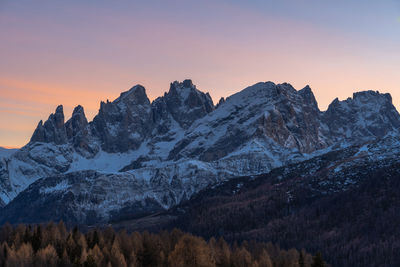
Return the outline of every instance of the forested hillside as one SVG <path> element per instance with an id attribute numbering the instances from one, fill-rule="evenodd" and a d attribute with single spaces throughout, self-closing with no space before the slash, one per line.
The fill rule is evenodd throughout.
<path id="1" fill-rule="evenodd" d="M 286 248 L 305 248 L 311 252 L 322 251 L 328 262 L 334 266 L 400 266 L 400 230 L 400 163 L 393 164 L 385 160 L 372 165 L 354 166 L 354 159 L 347 171 L 329 178 L 327 170 L 335 156 L 331 154 L 326 166 L 323 157 L 316 166 L 314 160 L 293 167 L 294 171 L 288 172 L 289 168 L 278 169 L 267 175 L 263 175 L 255 179 L 250 177 L 233 180 L 221 186 L 206 190 L 176 210 L 181 212 L 176 221 L 170 224 L 192 233 L 206 237 L 222 235 L 227 241 L 238 240 L 256 240 L 277 243 Z M 307 165 L 320 167 L 313 174 L 307 174 Z M 353 180 L 351 184 L 345 182 L 350 176 Z M 286 179 L 277 178 L 286 173 Z"/>
<path id="2" fill-rule="evenodd" d="M 324 266 L 321 255 L 313 256 L 297 249 L 283 250 L 270 243 L 242 242 L 239 246 L 236 242 L 231 246 L 222 238 L 217 240 L 213 238 L 207 241 L 199 237 L 176 230 L 169 232 L 164 231 L 157 234 L 153 234 L 146 232 L 140 233 L 136 232 L 129 234 L 125 231 L 115 232 L 112 228 L 94 229 L 83 234 L 76 227 L 69 232 L 61 221 L 59 224 L 50 223 L 46 225 L 29 226 L 21 225 L 14 227 L 8 224 L 4 225 L 0 231 L 0 266 L 14 267 L 23 266 L 80 266 L 84 267 L 105 266 L 169 266 L 173 267 L 186 266 L 223 266 L 242 267 L 251 266 L 255 267 Z"/>

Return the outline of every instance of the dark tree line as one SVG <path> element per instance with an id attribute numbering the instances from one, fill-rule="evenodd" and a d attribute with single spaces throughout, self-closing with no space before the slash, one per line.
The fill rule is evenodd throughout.
<path id="1" fill-rule="evenodd" d="M 34 226 L 20 225 L 14 227 L 8 224 L 3 225 L 0 231 L 0 267 L 27 266 L 79 266 L 83 267 L 106 266 L 172 266 L 177 267 L 182 266 L 210 266 L 243 267 L 247 266 L 258 267 L 303 267 L 308 266 L 315 267 L 326 266 L 320 254 L 313 257 L 305 252 L 294 249 L 284 250 L 270 243 L 243 242 L 239 245 L 235 243 L 230 245 L 221 238 L 217 241 L 214 237 L 207 241 L 202 238 L 188 234 L 176 229 L 170 232 L 164 231 L 157 234 L 146 232 L 140 233 L 136 232 L 129 234 L 125 231 L 116 232 L 111 228 L 90 230 L 86 233 L 82 233 L 76 228 L 68 231 L 62 222 L 56 224 L 52 223 Z"/>

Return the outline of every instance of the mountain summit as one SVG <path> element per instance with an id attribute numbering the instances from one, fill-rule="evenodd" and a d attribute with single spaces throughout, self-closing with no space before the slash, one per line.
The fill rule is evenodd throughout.
<path id="1" fill-rule="evenodd" d="M 62 105 L 44 123 L 40 121 L 28 144 L 13 154 L 0 159 L 0 206 L 28 205 L 33 214 L 4 213 L 3 219 L 17 222 L 37 222 L 47 219 L 86 223 L 91 222 L 106 222 L 110 220 L 168 209 L 180 203 L 211 184 L 217 184 L 237 176 L 262 174 L 282 166 L 303 161 L 328 152 L 351 146 L 358 146 L 389 137 L 399 138 L 400 116 L 393 105 L 390 95 L 372 91 L 355 93 L 353 97 L 343 101 L 335 99 L 325 112 L 320 111 L 310 86 L 297 90 L 287 83 L 260 82 L 222 100 L 215 106 L 209 94 L 201 91 L 190 80 L 172 82 L 167 93 L 151 102 L 148 98 L 144 86 L 136 85 L 113 101 L 101 102 L 99 112 L 90 123 L 86 120 L 83 107 L 77 106 L 69 120 L 65 122 Z M 33 211 L 47 208 L 54 213 L 36 213 Z"/>

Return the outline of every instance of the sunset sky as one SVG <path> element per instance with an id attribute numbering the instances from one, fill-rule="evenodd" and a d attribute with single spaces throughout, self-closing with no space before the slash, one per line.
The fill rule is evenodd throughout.
<path id="1" fill-rule="evenodd" d="M 66 118 L 70 118 L 73 107 L 79 104 L 83 105 L 90 121 L 98 110 L 100 101 L 115 98 L 122 92 L 139 83 L 145 86 L 150 99 L 154 99 L 168 89 L 171 81 L 191 78 L 200 90 L 210 92 L 215 102 L 259 81 L 289 82 L 298 90 L 309 84 L 313 90 L 321 109 L 325 110 L 333 98 L 346 99 L 355 91 L 374 90 L 391 93 L 396 107 L 400 109 L 400 0 L 338 0 L 334 1 L 314 0 L 271 1 L 267 0 L 196 0 L 156 1 L 50 0 L 0 0 L 0 146 L 19 147 L 27 143 L 39 120 L 45 120 L 58 104 L 63 104 Z"/>

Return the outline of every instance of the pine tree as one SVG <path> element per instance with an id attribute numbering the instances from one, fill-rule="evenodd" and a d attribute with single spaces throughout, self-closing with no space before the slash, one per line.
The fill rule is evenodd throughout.
<path id="1" fill-rule="evenodd" d="M 30 232 L 31 234 L 31 229 L 30 224 L 28 228 L 27 226 L 25 229 L 23 240 L 24 243 L 27 243 L 31 241 Z"/>
<path id="2" fill-rule="evenodd" d="M 258 264 L 261 267 L 273 267 L 273 265 L 270 256 L 266 250 L 264 248 L 263 250 L 259 257 Z M 299 267 L 303 267 L 305 266 L 301 266 Z"/>
<path id="3" fill-rule="evenodd" d="M 95 260 L 93 256 L 92 255 L 88 255 L 85 262 L 84 262 L 83 266 L 86 267 L 97 267 L 96 261 Z"/>
<path id="4" fill-rule="evenodd" d="M 251 262 L 252 264 L 252 259 L 251 255 L 248 251 L 243 245 L 241 248 L 239 248 L 232 253 L 231 260 L 231 264 L 235 267 L 241 267 L 250 266 Z"/>
<path id="5" fill-rule="evenodd" d="M 99 238 L 97 230 L 95 230 L 92 235 L 92 236 L 90 240 L 90 242 L 88 242 L 89 248 L 91 248 L 91 250 L 94 246 L 99 244 Z"/>
<path id="6" fill-rule="evenodd" d="M 325 267 L 326 265 L 324 261 L 321 253 L 319 252 L 313 257 L 313 261 L 311 267 Z"/>
<path id="7" fill-rule="evenodd" d="M 187 234 L 180 239 L 176 245 L 174 250 L 169 256 L 168 262 L 170 266 L 181 267 L 192 267 L 196 266 L 209 267 L 215 266 L 211 253 L 210 249 L 207 244 L 203 239 Z"/>
<path id="8" fill-rule="evenodd" d="M 112 245 L 111 252 L 111 260 L 112 266 L 128 267 L 127 266 L 126 261 L 122 253 L 121 252 L 119 244 L 117 240 L 118 239 L 115 239 Z"/>
<path id="9" fill-rule="evenodd" d="M 32 238 L 31 242 L 34 253 L 35 253 L 40 249 L 42 241 L 42 236 L 41 227 L 42 226 L 38 225 L 35 232 L 34 233 L 32 237 Z"/>
<path id="10" fill-rule="evenodd" d="M 298 259 L 299 265 L 299 267 L 305 267 L 305 265 L 303 253 L 304 252 L 300 251 L 299 256 L 299 261 Z"/>
<path id="11" fill-rule="evenodd" d="M 0 265 L 1 267 L 5 267 L 8 256 L 9 250 L 9 248 L 6 242 L 4 242 L 2 246 L 2 255 L 0 254 L 1 255 L 0 260 Z"/>
<path id="12" fill-rule="evenodd" d="M 46 248 L 42 249 L 39 250 L 36 254 L 36 262 L 38 266 L 48 267 L 55 266 L 56 266 L 59 258 L 56 251 L 52 245 L 48 245 Z"/>
<path id="13" fill-rule="evenodd" d="M 94 249 L 90 249 L 88 253 L 93 259 L 97 266 L 102 266 L 102 264 L 104 257 L 102 252 L 97 244 L 92 248 Z"/>

